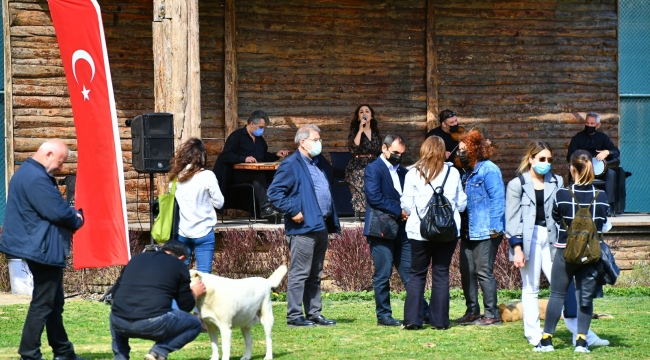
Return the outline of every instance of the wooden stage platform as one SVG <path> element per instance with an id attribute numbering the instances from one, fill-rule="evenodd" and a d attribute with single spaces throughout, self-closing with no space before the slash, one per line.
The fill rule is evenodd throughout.
<path id="1" fill-rule="evenodd" d="M 644 213 L 626 213 L 609 218 L 613 226 L 611 230 L 605 234 L 606 241 L 613 246 L 613 252 L 616 257 L 617 265 L 623 270 L 630 270 L 634 264 L 641 261 L 650 262 L 650 214 Z M 283 229 L 284 224 L 273 224 L 269 223 L 265 220 L 259 220 L 255 223 L 249 222 L 247 218 L 227 219 L 222 222 L 220 217 L 215 230 L 217 242 L 220 242 L 224 232 L 231 230 L 242 230 L 251 227 L 259 231 L 279 229 Z M 364 221 L 359 221 L 352 217 L 344 217 L 339 220 L 343 228 L 363 227 Z M 129 223 L 129 229 L 135 231 L 149 232 L 149 223 L 137 223 Z"/>

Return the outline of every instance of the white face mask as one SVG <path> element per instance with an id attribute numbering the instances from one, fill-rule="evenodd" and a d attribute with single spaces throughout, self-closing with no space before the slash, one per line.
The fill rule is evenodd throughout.
<path id="1" fill-rule="evenodd" d="M 309 154 L 312 158 L 319 155 L 321 153 L 322 149 L 322 143 L 319 141 L 315 142 L 310 140 L 307 140 L 311 142 L 311 149 L 307 150 Z"/>

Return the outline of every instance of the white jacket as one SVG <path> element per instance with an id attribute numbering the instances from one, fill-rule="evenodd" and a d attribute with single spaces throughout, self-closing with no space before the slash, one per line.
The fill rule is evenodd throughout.
<path id="1" fill-rule="evenodd" d="M 445 165 L 440 173 L 428 184 L 416 168 L 409 170 L 405 178 L 404 190 L 401 199 L 401 206 L 409 215 L 406 225 L 407 238 L 415 240 L 426 241 L 420 234 L 420 217 L 424 217 L 428 209 L 427 205 L 433 194 L 433 189 L 437 187 L 441 186 L 447 172 L 450 171 L 444 187 L 444 196 L 448 199 L 454 210 L 454 217 L 458 231 L 458 236 L 460 236 L 460 229 L 461 221 L 459 212 L 465 210 L 467 203 L 467 198 L 462 186 L 459 172 L 449 163 L 445 163 Z M 419 213 L 419 218 L 416 212 L 416 206 Z"/>
<path id="2" fill-rule="evenodd" d="M 220 190 L 215 174 L 211 171 L 202 169 L 190 179 L 182 183 L 178 181 L 175 196 L 180 209 L 179 234 L 184 237 L 195 239 L 207 235 L 212 228 L 216 225 L 217 221 L 215 208 L 220 209 L 224 203 L 224 198 Z"/>

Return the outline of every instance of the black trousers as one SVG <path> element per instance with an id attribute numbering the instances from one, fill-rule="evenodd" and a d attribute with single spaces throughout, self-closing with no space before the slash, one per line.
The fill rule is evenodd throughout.
<path id="1" fill-rule="evenodd" d="M 449 311 L 450 304 L 449 285 L 449 270 L 453 255 L 457 244 L 457 240 L 449 242 L 440 242 L 409 240 L 411 245 L 411 255 L 410 278 L 406 287 L 407 294 L 404 306 L 404 324 L 423 325 L 423 310 L 426 303 L 423 297 L 427 274 L 431 262 L 432 280 L 431 294 L 429 306 L 429 321 L 432 326 L 444 328 L 450 326 Z"/>
<path id="2" fill-rule="evenodd" d="M 232 184 L 241 184 L 243 183 L 252 184 L 255 192 L 255 199 L 261 210 L 271 205 L 268 199 L 267 192 L 268 185 L 267 176 L 267 171 L 243 170 L 233 170 L 231 181 Z"/>
<path id="3" fill-rule="evenodd" d="M 23 359 L 42 359 L 42 354 L 40 350 L 41 344 L 41 338 L 44 328 L 46 328 L 48 342 L 53 351 L 54 356 L 74 357 L 74 349 L 72 344 L 68 339 L 63 323 L 62 317 L 64 302 L 64 296 L 62 284 L 63 274 L 63 268 L 45 265 L 27 260 L 29 268 L 33 275 L 34 287 L 31 301 L 24 325 L 18 352 Z"/>
<path id="4" fill-rule="evenodd" d="M 466 314 L 481 315 L 478 294 L 479 283 L 483 294 L 483 301 L 485 316 L 489 318 L 495 318 L 500 316 L 498 310 L 496 281 L 494 277 L 494 264 L 498 247 L 503 237 L 498 237 L 494 239 L 476 240 L 470 240 L 465 238 L 461 238 L 460 252 L 459 257 L 461 277 L 461 282 L 464 295 L 466 299 Z"/>
<path id="5" fill-rule="evenodd" d="M 615 188 L 616 182 L 616 172 L 612 169 L 607 169 L 606 173 L 598 178 L 605 181 L 604 189 L 607 195 L 609 205 L 616 203 L 616 192 Z M 613 213 L 614 209 L 609 209 Z"/>

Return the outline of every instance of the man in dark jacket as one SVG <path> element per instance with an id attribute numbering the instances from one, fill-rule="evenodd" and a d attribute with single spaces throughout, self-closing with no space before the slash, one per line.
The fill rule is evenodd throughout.
<path id="1" fill-rule="evenodd" d="M 327 319 L 321 314 L 322 307 L 321 294 L 321 278 L 325 256 L 328 244 L 328 233 L 340 232 L 339 220 L 335 210 L 328 179 L 324 170 L 324 161 L 317 161 L 323 147 L 319 128 L 314 125 L 304 125 L 296 132 L 295 141 L 299 150 L 282 162 L 268 191 L 269 199 L 285 216 L 285 230 L 291 254 L 291 262 L 288 279 L 287 302 L 287 324 L 292 327 L 321 325 L 326 326 L 335 325 L 335 321 Z M 303 300 L 306 315 L 307 319 L 303 314 Z"/>
<path id="2" fill-rule="evenodd" d="M 401 207 L 400 199 L 403 191 L 404 182 L 407 170 L 399 164 L 406 149 L 406 142 L 402 136 L 395 134 L 388 134 L 382 143 L 382 153 L 378 159 L 368 165 L 365 170 L 364 181 L 364 190 L 366 197 L 366 214 L 364 232 L 367 238 L 370 248 L 375 270 L 373 275 L 374 293 L 376 308 L 377 324 L 381 326 L 400 326 L 401 322 L 393 318 L 390 302 L 390 280 L 394 265 L 405 287 L 408 283 L 411 260 L 411 247 L 405 231 L 405 225 L 408 215 Z M 396 239 L 386 239 L 370 236 L 369 231 L 371 208 L 377 209 L 392 216 L 400 226 Z M 428 305 L 425 300 L 423 307 L 425 322 L 428 322 L 429 313 Z"/>
<path id="3" fill-rule="evenodd" d="M 202 325 L 198 318 L 190 313 L 195 305 L 195 298 L 205 293 L 205 287 L 200 280 L 191 286 L 189 272 L 184 262 L 187 254 L 187 246 L 176 240 L 171 240 L 164 244 L 160 251 L 144 253 L 134 256 L 126 266 L 113 288 L 113 300 L 110 318 L 110 327 L 112 338 L 112 348 L 115 360 L 129 360 L 129 338 L 140 338 L 157 341 L 146 356 L 144 360 L 165 360 L 170 352 L 180 349 L 199 335 Z M 176 300 L 179 309 L 172 309 L 172 300 Z"/>
<path id="4" fill-rule="evenodd" d="M 42 360 L 42 354 L 40 349 L 43 330 L 47 326 L 48 343 L 52 348 L 55 360 L 72 360 L 81 359 L 75 353 L 73 345 L 68 339 L 63 323 L 62 316 L 64 301 L 62 282 L 66 259 L 69 252 L 72 234 L 83 225 L 84 220 L 81 210 L 77 211 L 64 200 L 59 191 L 53 174 L 60 171 L 68 156 L 68 148 L 60 139 L 52 139 L 42 144 L 32 158 L 28 158 L 16 171 L 10 182 L 7 200 L 6 215 L 0 245 L 0 251 L 12 257 L 25 259 L 33 276 L 34 286 L 30 306 L 26 317 L 18 352 L 23 360 Z"/>
<path id="5" fill-rule="evenodd" d="M 610 161 L 614 161 L 620 158 L 620 151 L 607 135 L 599 130 L 601 126 L 600 114 L 593 112 L 586 114 L 585 126 L 584 130 L 573 136 L 570 142 L 566 158 L 569 163 L 572 154 L 578 150 L 585 150 L 589 152 L 593 158 L 606 163 Z M 616 172 L 612 169 L 608 169 L 605 173 L 601 175 L 595 174 L 600 178 L 604 179 L 605 183 L 605 191 L 611 207 L 616 203 Z"/>
<path id="6" fill-rule="evenodd" d="M 262 135 L 266 126 L 270 124 L 267 114 L 259 109 L 250 114 L 247 125 L 235 131 L 229 135 L 224 147 L 216 162 L 213 170 L 219 183 L 223 195 L 227 196 L 227 189 L 230 184 L 240 184 L 245 183 L 253 185 L 257 204 L 259 204 L 262 217 L 268 217 L 276 214 L 268 199 L 267 192 L 267 172 L 250 170 L 233 170 L 231 165 L 239 163 L 271 162 L 288 155 L 288 150 L 281 150 L 276 153 L 268 152 L 268 146 Z"/>

